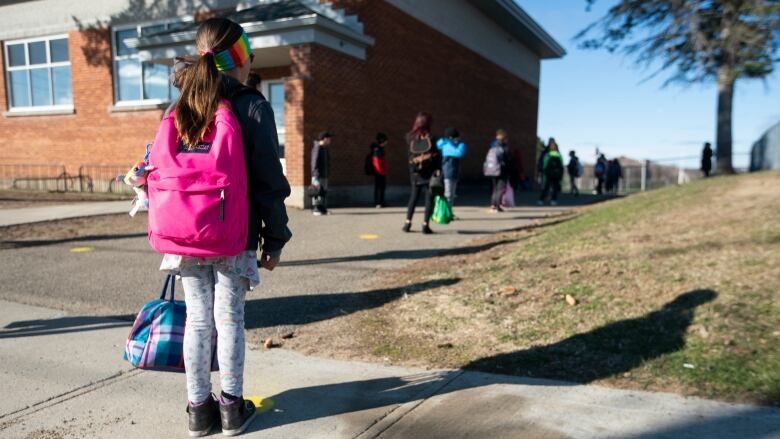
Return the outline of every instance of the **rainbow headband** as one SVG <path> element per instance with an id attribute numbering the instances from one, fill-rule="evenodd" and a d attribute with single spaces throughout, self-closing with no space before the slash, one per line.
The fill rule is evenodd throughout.
<path id="1" fill-rule="evenodd" d="M 227 71 L 244 65 L 250 57 L 251 50 L 247 34 L 243 31 L 242 34 L 232 46 L 224 50 L 215 53 L 211 49 L 200 54 L 203 55 L 211 53 L 214 57 L 216 66 L 219 71 Z"/>

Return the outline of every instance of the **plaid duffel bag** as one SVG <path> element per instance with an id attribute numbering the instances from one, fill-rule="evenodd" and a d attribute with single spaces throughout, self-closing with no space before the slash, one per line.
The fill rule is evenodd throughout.
<path id="1" fill-rule="evenodd" d="M 143 306 L 136 318 L 127 340 L 123 358 L 131 363 L 134 367 L 142 369 L 164 371 L 184 372 L 183 347 L 183 342 L 186 318 L 186 306 L 184 301 L 174 301 L 175 285 L 175 275 L 169 274 L 165 279 L 159 299 L 152 300 Z M 215 329 L 213 336 L 212 349 L 212 371 L 219 370 L 218 366 Z M 169 289 L 169 299 L 165 297 Z"/>

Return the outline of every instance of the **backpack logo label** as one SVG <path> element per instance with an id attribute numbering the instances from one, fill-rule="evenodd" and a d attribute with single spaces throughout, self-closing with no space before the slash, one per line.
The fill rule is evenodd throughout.
<path id="1" fill-rule="evenodd" d="M 186 146 L 183 142 L 180 142 L 176 152 L 181 153 L 201 153 L 205 154 L 209 152 L 212 146 L 212 143 L 199 142 L 195 145 L 191 147 Z"/>

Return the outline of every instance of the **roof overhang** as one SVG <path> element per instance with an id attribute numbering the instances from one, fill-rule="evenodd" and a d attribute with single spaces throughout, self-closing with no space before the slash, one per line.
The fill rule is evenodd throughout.
<path id="1" fill-rule="evenodd" d="M 262 52 L 266 49 L 281 48 L 299 44 L 316 43 L 362 60 L 366 59 L 366 48 L 374 44 L 374 39 L 351 28 L 316 13 L 307 15 L 270 21 L 247 22 L 241 24 L 248 36 L 253 52 L 262 56 Z M 128 46 L 137 48 L 140 59 L 144 61 L 163 63 L 177 56 L 190 56 L 196 54 L 195 40 L 196 30 L 155 35 L 141 38 L 124 40 Z M 261 62 L 254 67 L 264 67 Z"/>
<path id="2" fill-rule="evenodd" d="M 472 5 L 477 8 L 494 21 L 506 31 L 512 35 L 537 54 L 543 59 L 560 58 L 566 54 L 565 49 L 531 17 L 519 6 L 512 0 L 469 0 Z"/>

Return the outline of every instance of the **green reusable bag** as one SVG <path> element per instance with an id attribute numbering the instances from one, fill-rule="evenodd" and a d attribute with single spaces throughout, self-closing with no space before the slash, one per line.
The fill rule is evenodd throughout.
<path id="1" fill-rule="evenodd" d="M 446 224 L 450 223 L 453 219 L 453 214 L 451 209 L 447 201 L 444 197 L 436 195 L 435 202 L 434 211 L 432 215 L 432 220 L 439 224 Z"/>

